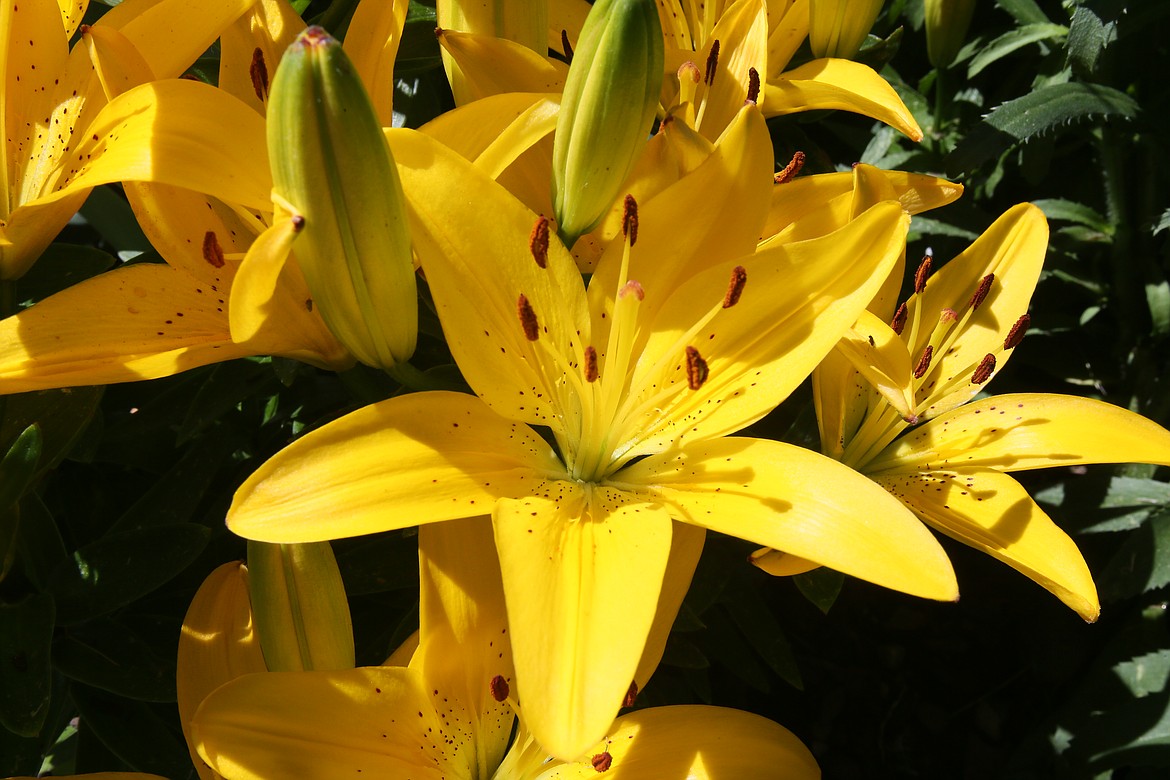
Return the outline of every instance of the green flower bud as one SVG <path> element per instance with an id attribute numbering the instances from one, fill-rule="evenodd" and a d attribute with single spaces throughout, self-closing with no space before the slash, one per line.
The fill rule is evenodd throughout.
<path id="1" fill-rule="evenodd" d="M 278 544 L 248 541 L 249 586 L 254 617 L 266 665 L 270 671 L 340 670 L 354 667 L 355 655 L 351 618 L 342 580 L 330 543 Z"/>
<path id="2" fill-rule="evenodd" d="M 937 68 L 944 68 L 950 65 L 965 41 L 975 8 L 975 0 L 925 0 L 925 23 L 929 61 Z"/>
<path id="3" fill-rule="evenodd" d="M 882 5 L 882 0 L 810 0 L 809 43 L 814 56 L 849 59 L 855 56 L 870 30 Z"/>
<path id="4" fill-rule="evenodd" d="M 663 75 L 664 59 L 661 27 L 655 0 L 598 0 L 588 14 L 569 70 L 554 139 L 552 184 L 554 212 L 560 235 L 568 247 L 578 238 L 596 227 L 612 205 L 647 140 L 656 109 Z"/>
<path id="5" fill-rule="evenodd" d="M 333 334 L 361 363 L 391 371 L 413 355 L 417 334 L 417 297 L 403 192 L 394 162 L 371 103 L 359 77 L 339 43 L 319 27 L 309 27 L 290 46 L 278 67 L 270 92 L 267 127 L 274 200 L 302 222 L 294 250 L 316 306 Z"/>

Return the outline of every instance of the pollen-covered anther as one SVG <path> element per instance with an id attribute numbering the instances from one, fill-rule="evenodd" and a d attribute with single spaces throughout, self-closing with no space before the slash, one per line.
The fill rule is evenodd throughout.
<path id="1" fill-rule="evenodd" d="M 891 321 L 891 328 L 897 335 L 901 335 L 904 329 L 908 315 L 907 305 L 904 301 L 899 306 L 895 312 Z"/>
<path id="2" fill-rule="evenodd" d="M 645 293 L 639 281 L 635 280 L 630 280 L 618 291 L 618 298 L 623 299 L 630 295 L 634 295 L 639 302 L 644 301 Z"/>
<path id="3" fill-rule="evenodd" d="M 530 234 L 529 243 L 529 249 L 537 265 L 542 269 L 547 268 L 550 231 L 549 221 L 545 216 L 540 216 L 534 225 Z"/>
<path id="4" fill-rule="evenodd" d="M 612 765 L 612 756 L 608 751 L 604 751 L 594 755 L 590 760 L 591 765 L 596 772 L 605 772 L 609 770 Z"/>
<path id="5" fill-rule="evenodd" d="M 569 40 L 567 30 L 563 29 L 561 31 L 561 39 L 562 47 L 566 62 L 570 64 L 572 63 L 573 55 L 573 50 Z"/>
<path id="6" fill-rule="evenodd" d="M 623 699 L 621 706 L 624 708 L 632 707 L 636 700 L 639 690 L 636 681 L 632 681 Z"/>
<path id="7" fill-rule="evenodd" d="M 722 306 L 725 309 L 735 306 L 739 301 L 746 283 L 747 278 L 746 269 L 742 266 L 736 266 L 732 272 L 730 282 L 723 301 Z"/>
<path id="8" fill-rule="evenodd" d="M 225 255 L 214 231 L 207 231 L 204 237 L 202 247 L 202 254 L 205 261 L 216 268 L 222 268 L 226 263 Z"/>
<path id="9" fill-rule="evenodd" d="M 1019 317 L 1010 330 L 1004 341 L 1004 351 L 1013 349 L 1019 345 L 1026 334 L 1030 323 L 1030 315 L 1024 314 Z"/>
<path id="10" fill-rule="evenodd" d="M 489 687 L 490 692 L 493 699 L 498 702 L 503 702 L 507 700 L 510 692 L 510 687 L 508 682 L 502 675 L 496 675 L 490 680 Z"/>
<path id="11" fill-rule="evenodd" d="M 626 236 L 631 247 L 636 243 L 638 226 L 638 209 L 636 201 L 632 195 L 627 194 L 624 199 L 622 222 L 623 235 Z"/>
<path id="12" fill-rule="evenodd" d="M 945 325 L 957 321 L 958 317 L 958 313 L 954 309 L 948 308 L 944 308 L 941 312 L 939 318 L 940 325 Z"/>
<path id="13" fill-rule="evenodd" d="M 262 102 L 266 102 L 269 92 L 269 75 L 263 51 L 260 47 L 256 47 L 253 52 L 249 70 L 250 77 L 256 97 Z"/>
<path id="14" fill-rule="evenodd" d="M 994 355 L 989 353 L 984 357 L 976 368 L 972 375 L 972 383 L 977 385 L 985 383 L 990 378 L 994 371 L 996 366 L 996 359 Z"/>
<path id="15" fill-rule="evenodd" d="M 932 258 L 928 255 L 924 256 L 916 271 L 914 279 L 914 285 L 915 293 L 922 294 L 932 270 Z"/>
<path id="16" fill-rule="evenodd" d="M 583 369 L 585 378 L 587 382 L 591 383 L 597 380 L 599 376 L 598 369 L 598 359 L 596 349 L 592 346 L 586 346 L 584 350 Z"/>
<path id="17" fill-rule="evenodd" d="M 517 310 L 519 319 L 526 339 L 530 341 L 536 341 L 539 336 L 539 326 L 536 314 L 527 298 L 524 294 L 520 294 L 517 300 Z"/>
<path id="18" fill-rule="evenodd" d="M 978 287 L 973 294 L 967 305 L 974 311 L 977 310 L 987 297 L 994 279 L 994 273 L 989 273 L 982 278 Z"/>
<path id="19" fill-rule="evenodd" d="M 806 156 L 802 151 L 796 151 L 788 164 L 780 171 L 774 174 L 774 184 L 780 184 L 787 183 L 795 178 L 800 172 L 805 162 Z"/>
<path id="20" fill-rule="evenodd" d="M 915 379 L 920 379 L 925 375 L 929 368 L 933 354 L 933 347 L 927 344 L 914 370 L 913 375 Z"/>
<path id="21" fill-rule="evenodd" d="M 715 39 L 712 43 L 706 62 L 705 70 L 704 81 L 708 86 L 712 86 L 718 64 L 720 45 L 719 39 Z"/>
<path id="22" fill-rule="evenodd" d="M 758 71 L 753 66 L 748 73 L 748 90 L 746 100 L 747 103 L 756 104 L 758 101 L 761 85 Z"/>
<path id="23" fill-rule="evenodd" d="M 686 366 L 688 386 L 692 390 L 698 390 L 704 384 L 708 377 L 709 371 L 707 363 L 702 357 L 696 348 L 687 345 L 685 352 L 686 356 Z"/>
<path id="24" fill-rule="evenodd" d="M 676 73 L 681 82 L 685 78 L 689 78 L 694 84 L 698 84 L 702 78 L 702 75 L 694 62 L 688 60 L 681 65 Z"/>

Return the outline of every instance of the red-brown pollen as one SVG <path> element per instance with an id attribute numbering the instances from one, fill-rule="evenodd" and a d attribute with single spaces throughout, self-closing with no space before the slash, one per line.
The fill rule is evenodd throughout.
<path id="1" fill-rule="evenodd" d="M 901 335 L 904 329 L 907 320 L 908 312 L 906 303 L 902 302 L 895 312 L 891 324 L 891 328 L 897 335 Z"/>
<path id="2" fill-rule="evenodd" d="M 638 227 L 638 209 L 636 201 L 632 195 L 627 194 L 624 199 L 622 223 L 623 234 L 627 237 L 631 247 L 636 243 Z"/>
<path id="3" fill-rule="evenodd" d="M 1010 330 L 1004 341 L 1004 351 L 1013 349 L 1019 345 L 1026 334 L 1030 323 L 1030 315 L 1024 314 L 1019 317 Z"/>
<path id="4" fill-rule="evenodd" d="M 624 708 L 632 707 L 636 700 L 639 690 L 636 681 L 632 681 L 623 699 L 621 706 Z"/>
<path id="5" fill-rule="evenodd" d="M 500 675 L 496 675 L 491 680 L 489 684 L 489 688 L 492 698 L 498 702 L 504 702 L 508 698 L 510 691 L 510 686 L 506 679 Z"/>
<path id="6" fill-rule="evenodd" d="M 256 47 L 253 52 L 249 70 L 250 77 L 256 97 L 262 102 L 266 102 L 269 91 L 269 76 L 263 51 L 260 47 Z"/>
<path id="7" fill-rule="evenodd" d="M 748 79 L 748 89 L 746 101 L 753 104 L 757 103 L 759 97 L 761 85 L 758 71 L 753 67 L 749 68 Z"/>
<path id="8" fill-rule="evenodd" d="M 543 216 L 539 216 L 531 231 L 529 241 L 529 249 L 537 265 L 542 269 L 547 268 L 550 235 L 549 220 Z"/>
<path id="9" fill-rule="evenodd" d="M 996 360 L 995 355 L 988 353 L 981 361 L 973 373 L 971 382 L 974 384 L 983 384 L 990 378 L 996 367 Z"/>
<path id="10" fill-rule="evenodd" d="M 563 29 L 561 31 L 561 40 L 565 61 L 570 64 L 572 63 L 573 55 L 574 53 L 568 37 L 567 30 Z"/>
<path id="11" fill-rule="evenodd" d="M 728 288 L 723 301 L 722 307 L 726 309 L 736 305 L 739 301 L 746 283 L 747 278 L 746 269 L 742 266 L 736 266 L 732 272 Z"/>
<path id="12" fill-rule="evenodd" d="M 612 755 L 606 751 L 594 755 L 590 760 L 591 766 L 598 772 L 605 772 L 609 770 L 612 764 Z"/>
<path id="13" fill-rule="evenodd" d="M 802 151 L 796 151 L 788 164 L 781 171 L 774 174 L 774 184 L 780 184 L 787 183 L 796 177 L 800 172 L 805 162 L 806 156 Z"/>
<path id="14" fill-rule="evenodd" d="M 915 379 L 920 379 L 925 375 L 929 368 L 933 354 L 933 346 L 927 345 L 922 354 L 914 370 L 913 375 Z"/>
<path id="15" fill-rule="evenodd" d="M 535 313 L 525 294 L 520 294 L 517 301 L 517 310 L 519 319 L 526 339 L 530 341 L 537 341 L 539 334 L 539 324 Z"/>
<path id="16" fill-rule="evenodd" d="M 226 261 L 225 256 L 214 231 L 207 231 L 204 237 L 202 247 L 203 259 L 215 268 L 222 268 Z"/>
<path id="17" fill-rule="evenodd" d="M 585 380 L 590 383 L 597 380 L 599 376 L 598 369 L 598 359 L 596 349 L 592 346 L 586 346 L 584 349 L 584 363 L 583 367 Z"/>
<path id="18" fill-rule="evenodd" d="M 706 361 L 701 356 L 697 349 L 691 346 L 687 346 L 685 351 L 686 357 L 686 366 L 688 386 L 692 390 L 698 390 L 704 384 L 708 377 L 709 371 Z"/>
<path id="19" fill-rule="evenodd" d="M 291 217 L 292 224 L 295 232 L 298 232 L 304 228 L 305 224 L 305 218 L 301 215 L 298 214 Z"/>
<path id="20" fill-rule="evenodd" d="M 709 87 L 713 82 L 718 63 L 720 47 L 720 41 L 717 39 L 712 43 L 706 63 L 705 70 L 704 81 Z"/>
<path id="21" fill-rule="evenodd" d="M 989 273 L 982 278 L 978 287 L 967 304 L 973 311 L 978 309 L 987 297 L 991 286 L 994 280 L 994 273 Z"/>
<path id="22" fill-rule="evenodd" d="M 932 270 L 932 258 L 928 255 L 924 256 L 915 274 L 914 281 L 914 285 L 915 293 L 920 294 L 924 291 L 927 282 Z"/>

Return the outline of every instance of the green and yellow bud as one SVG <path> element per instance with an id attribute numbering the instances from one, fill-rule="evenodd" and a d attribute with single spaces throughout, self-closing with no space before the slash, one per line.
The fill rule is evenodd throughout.
<path id="1" fill-rule="evenodd" d="M 827 57 L 850 59 L 856 55 L 874 23 L 882 5 L 882 0 L 810 0 L 809 41 L 813 55 L 818 58 Z"/>
<path id="2" fill-rule="evenodd" d="M 925 0 L 925 23 L 929 61 L 937 68 L 944 68 L 950 65 L 965 41 L 975 8 L 975 0 Z"/>
<path id="3" fill-rule="evenodd" d="M 417 296 L 404 197 L 395 165 L 373 107 L 359 77 L 340 44 L 319 27 L 309 27 L 291 45 L 278 67 L 270 92 L 267 127 L 274 202 L 291 213 L 300 232 L 292 248 L 316 306 L 333 334 L 361 363 L 392 372 L 413 355 L 417 336 Z"/>
<path id="4" fill-rule="evenodd" d="M 352 625 L 343 583 L 329 542 L 278 544 L 248 541 L 248 564 L 252 607 L 265 663 L 270 671 L 335 670 L 353 668 L 355 661 Z"/>
<path id="5" fill-rule="evenodd" d="M 654 0 L 597 0 L 588 15 L 569 69 L 554 139 L 552 182 L 554 212 L 560 236 L 569 247 L 577 238 L 593 229 L 610 209 L 647 140 L 657 106 L 663 76 L 664 60 L 661 26 Z"/>

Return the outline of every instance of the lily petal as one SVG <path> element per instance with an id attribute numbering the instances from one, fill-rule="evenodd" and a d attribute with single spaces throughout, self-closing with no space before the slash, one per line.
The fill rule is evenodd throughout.
<path id="1" fill-rule="evenodd" d="M 527 726 L 540 744 L 556 757 L 574 760 L 607 732 L 634 677 L 654 617 L 670 551 L 671 519 L 660 507 L 637 501 L 610 487 L 594 486 L 588 493 L 574 483 L 559 481 L 524 499 L 499 501 L 494 520 L 516 666 L 519 698 Z"/>
<path id="2" fill-rule="evenodd" d="M 671 547 L 663 580 L 656 613 L 634 679 L 640 690 L 644 688 L 661 661 L 667 640 L 693 578 L 705 542 L 706 532 L 702 527 L 674 521 L 671 528 Z"/>
<path id="3" fill-rule="evenodd" d="M 462 73 L 462 84 L 454 87 L 458 106 L 493 95 L 510 92 L 561 93 L 568 69 L 566 64 L 542 56 L 526 46 L 504 38 L 444 29 L 437 32 L 442 49 L 457 63 Z"/>
<path id="4" fill-rule="evenodd" d="M 645 458 L 613 476 L 611 483 L 659 498 L 677 519 L 793 554 L 837 570 L 906 593 L 941 600 L 956 600 L 959 592 L 949 560 L 932 535 L 901 504 L 867 478 L 833 460 L 799 447 L 768 440 L 731 437 L 697 443 L 681 450 Z"/>
<path id="5" fill-rule="evenodd" d="M 926 522 L 941 532 L 1001 560 L 1046 588 L 1088 622 L 1096 621 L 1100 610 L 1096 589 L 1087 565 L 1072 539 L 1042 511 L 1013 478 L 992 470 L 964 468 L 954 472 L 891 473 L 873 478 Z"/>
<path id="6" fill-rule="evenodd" d="M 863 311 L 854 325 L 845 332 L 837 347 L 878 393 L 906 419 L 914 418 L 915 414 L 912 390 L 912 370 L 909 354 L 900 338 L 889 326 L 868 311 Z"/>
<path id="7" fill-rule="evenodd" d="M 393 97 L 395 89 L 394 63 L 401 41 L 408 8 L 408 0 L 368 0 L 358 4 L 345 37 L 344 48 L 366 88 L 382 127 L 390 127 L 393 123 Z"/>
<path id="8" fill-rule="evenodd" d="M 1060 466 L 1102 463 L 1148 463 L 1170 465 L 1170 431 L 1135 413 L 1097 400 L 1054 394 L 1004 394 L 970 403 L 932 420 L 899 439 L 865 467 L 873 475 L 914 470 L 988 468 L 1007 472 Z"/>
<path id="9" fill-rule="evenodd" d="M 749 71 L 754 70 L 760 79 L 767 72 L 768 20 L 766 4 L 761 0 L 737 0 L 723 11 L 709 39 L 722 42 L 717 57 L 717 64 L 707 89 L 707 95 L 697 127 L 707 138 L 715 141 L 744 105 L 749 89 Z"/>
<path id="10" fill-rule="evenodd" d="M 759 780 L 819 780 L 820 771 L 811 753 L 793 734 L 772 721 L 743 711 L 706 706 L 672 706 L 651 708 L 631 713 L 618 719 L 607 736 L 576 763 L 556 767 L 538 775 L 538 780 L 595 780 L 599 773 L 594 762 L 602 755 L 608 756 L 608 767 L 604 777 L 619 780 L 656 780 L 669 777 L 687 778 L 691 780 L 718 780 L 722 778 L 751 778 Z"/>
<path id="11" fill-rule="evenodd" d="M 226 520 L 236 534 L 259 541 L 280 542 L 321 541 L 482 514 L 500 497 L 526 494 L 546 475 L 564 473 L 552 450 L 532 429 L 496 415 L 475 396 L 445 392 L 430 392 L 405 395 L 365 407 L 306 435 L 261 465 L 238 490 Z"/>
<path id="12" fill-rule="evenodd" d="M 220 45 L 221 50 L 218 87 L 248 105 L 262 117 L 265 113 L 268 86 L 271 82 L 284 52 L 305 26 L 300 17 L 286 0 L 258 0 L 250 10 L 222 32 Z"/>

